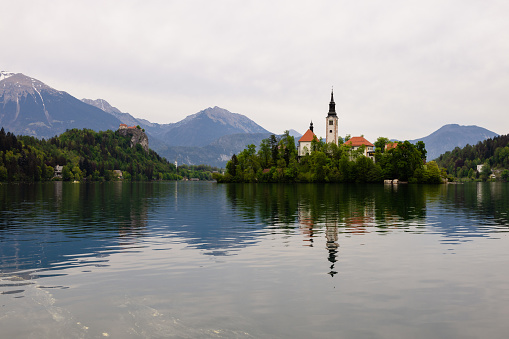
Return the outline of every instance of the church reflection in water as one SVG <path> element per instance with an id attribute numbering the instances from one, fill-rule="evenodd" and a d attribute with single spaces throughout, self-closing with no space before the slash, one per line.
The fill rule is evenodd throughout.
<path id="1" fill-rule="evenodd" d="M 325 227 L 326 249 L 328 253 L 328 260 L 330 263 L 330 271 L 327 273 L 333 277 L 337 272 L 334 267 L 337 261 L 338 249 L 340 246 L 338 242 L 338 228 L 337 219 L 332 219 L 325 223 Z M 318 236 L 320 233 L 315 230 L 315 225 L 309 209 L 302 206 L 300 206 L 298 211 L 299 227 L 304 237 L 305 246 L 313 247 L 314 243 L 314 237 Z"/>
<path id="2" fill-rule="evenodd" d="M 363 206 L 358 206 L 350 210 L 345 211 L 345 215 L 341 215 L 337 212 L 331 213 L 326 213 L 323 219 L 319 222 L 312 217 L 312 213 L 309 206 L 299 205 L 298 218 L 299 228 L 306 246 L 313 247 L 315 238 L 320 236 L 323 232 L 325 239 L 325 247 L 327 251 L 327 259 L 330 264 L 330 271 L 327 273 L 332 276 L 338 273 L 335 269 L 335 265 L 338 260 L 339 245 L 339 234 L 360 234 L 369 233 L 369 227 L 375 224 L 375 206 L 374 202 L 368 202 Z"/>

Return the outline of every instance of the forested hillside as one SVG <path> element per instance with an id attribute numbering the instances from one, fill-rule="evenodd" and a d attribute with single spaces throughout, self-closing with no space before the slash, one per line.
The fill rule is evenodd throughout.
<path id="1" fill-rule="evenodd" d="M 54 178 L 54 172 L 57 165 L 63 166 L 62 175 L 62 180 L 86 180 L 90 181 L 113 180 L 117 178 L 113 170 L 121 170 L 124 180 L 173 180 L 180 179 L 184 176 L 210 179 L 212 168 L 195 169 L 194 167 L 179 168 L 178 175 L 175 166 L 152 150 L 145 152 L 139 143 L 136 147 L 130 148 L 130 136 L 126 137 L 110 130 L 103 132 L 97 132 L 87 129 L 72 129 L 60 135 L 47 140 L 26 136 L 17 136 L 1 128 L 0 133 L 0 181 L 20 181 L 29 182 L 50 180 Z"/>
<path id="2" fill-rule="evenodd" d="M 501 178 L 505 180 L 509 179 L 509 135 L 502 135 L 479 142 L 474 146 L 468 145 L 461 149 L 457 147 L 453 150 L 442 155 L 437 159 L 437 163 L 441 166 L 447 169 L 448 173 L 458 178 L 467 178 L 474 179 L 480 177 L 485 180 L 491 172 L 499 173 Z M 485 165 L 480 173 L 477 172 L 477 165 Z"/>

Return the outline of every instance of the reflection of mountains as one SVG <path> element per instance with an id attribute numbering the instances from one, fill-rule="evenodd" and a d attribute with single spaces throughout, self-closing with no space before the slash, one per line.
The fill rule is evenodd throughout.
<path id="1" fill-rule="evenodd" d="M 145 230 L 147 207 L 143 199 L 154 194 L 148 185 L 123 185 L 119 183 L 97 184 L 87 185 L 56 182 L 55 183 L 24 185 L 2 185 L 0 192 L 0 249 L 1 267 L 11 270 L 33 270 L 59 268 L 65 266 L 102 265 L 106 254 L 121 250 L 132 243 L 132 239 Z M 103 253 L 100 260 L 91 260 L 88 258 L 97 258 L 98 251 Z"/>

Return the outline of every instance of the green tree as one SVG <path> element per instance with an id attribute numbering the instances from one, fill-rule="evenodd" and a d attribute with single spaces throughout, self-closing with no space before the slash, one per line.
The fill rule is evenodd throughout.
<path id="1" fill-rule="evenodd" d="M 74 180 L 74 178 L 70 165 L 65 165 L 62 170 L 62 179 L 65 181 L 70 181 Z"/>
<path id="2" fill-rule="evenodd" d="M 8 177 L 8 172 L 6 167 L 2 166 L 0 166 L 0 182 L 4 182 L 7 181 Z"/>
<path id="3" fill-rule="evenodd" d="M 489 177 L 491 173 L 491 169 L 488 162 L 487 162 L 483 164 L 480 174 L 480 177 L 482 181 L 486 181 Z"/>
<path id="4" fill-rule="evenodd" d="M 509 181 L 509 170 L 505 169 L 504 169 L 501 174 L 501 179 L 506 182 Z"/>
<path id="5" fill-rule="evenodd" d="M 375 148 L 375 152 L 380 149 L 380 153 L 384 153 L 385 151 L 385 145 L 389 143 L 390 141 L 388 138 L 384 137 L 379 137 L 375 142 L 374 144 Z"/>

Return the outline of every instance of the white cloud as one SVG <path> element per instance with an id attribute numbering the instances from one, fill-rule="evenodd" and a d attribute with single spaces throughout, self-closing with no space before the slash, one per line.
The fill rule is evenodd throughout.
<path id="1" fill-rule="evenodd" d="M 322 134 L 331 88 L 334 84 L 341 134 L 364 135 L 370 140 L 380 136 L 411 139 L 427 135 L 447 123 L 475 124 L 502 134 L 507 134 L 509 97 L 506 93 L 509 83 L 509 6 L 503 1 L 456 1 L 407 1 L 308 2 L 300 1 L 191 1 L 181 2 L 165 1 L 83 2 L 53 1 L 49 3 L 30 1 L 7 3 L 0 24 L 4 36 L 1 69 L 25 73 L 77 97 L 103 98 L 124 111 L 155 122 L 174 122 L 207 107 L 216 105 L 248 116 L 269 130 L 279 133 L 286 129 L 305 131 L 312 119 L 318 134 Z"/>

